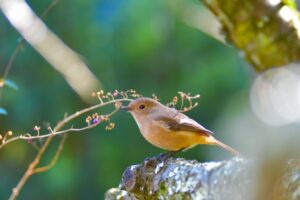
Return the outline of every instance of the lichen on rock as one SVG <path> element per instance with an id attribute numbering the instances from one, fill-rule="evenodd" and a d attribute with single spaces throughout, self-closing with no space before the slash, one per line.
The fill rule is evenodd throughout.
<path id="1" fill-rule="evenodd" d="M 161 199 L 165 200 L 182 199 L 213 200 L 222 200 L 226 199 L 235 200 L 247 200 L 253 199 L 255 192 L 256 171 L 255 162 L 236 157 L 226 161 L 200 163 L 194 160 L 187 160 L 180 158 L 173 158 L 165 159 L 161 156 L 147 159 L 141 164 L 128 167 L 124 173 L 119 188 L 110 189 L 106 194 L 106 200 L 118 199 L 122 200 L 151 199 Z M 297 200 L 300 196 L 300 160 L 289 160 L 286 169 L 279 182 L 279 186 L 282 196 L 278 199 L 286 199 Z"/>
<path id="2" fill-rule="evenodd" d="M 294 62 L 299 62 L 300 58 L 300 26 L 299 13 L 296 9 L 296 4 L 294 0 L 287 1 L 283 0 L 274 1 L 266 0 L 238 0 L 234 1 L 214 0 L 202 0 L 205 4 L 213 13 L 222 25 L 224 34 L 227 40 L 241 51 L 247 61 L 251 63 L 258 71 L 262 71 L 274 67 L 284 66 Z"/>

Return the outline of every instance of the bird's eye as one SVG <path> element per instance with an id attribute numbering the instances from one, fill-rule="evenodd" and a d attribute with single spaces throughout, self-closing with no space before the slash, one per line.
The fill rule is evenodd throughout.
<path id="1" fill-rule="evenodd" d="M 146 106 L 144 104 L 140 104 L 142 105 L 139 105 L 139 109 L 141 109 L 141 110 L 145 108 Z"/>

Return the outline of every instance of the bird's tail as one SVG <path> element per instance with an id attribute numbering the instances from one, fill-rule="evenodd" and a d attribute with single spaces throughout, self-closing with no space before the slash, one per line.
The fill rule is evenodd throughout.
<path id="1" fill-rule="evenodd" d="M 240 157 L 242 157 L 242 155 L 236 150 L 229 146 L 214 138 L 214 144 L 219 146 L 223 148 L 225 150 L 233 155 Z"/>

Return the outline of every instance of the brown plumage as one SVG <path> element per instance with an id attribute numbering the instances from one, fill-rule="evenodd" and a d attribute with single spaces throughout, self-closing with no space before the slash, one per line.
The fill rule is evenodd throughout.
<path id="1" fill-rule="evenodd" d="M 146 140 L 155 146 L 166 150 L 173 151 L 190 148 L 196 145 L 202 144 L 217 145 L 223 148 L 229 152 L 235 155 L 241 155 L 237 151 L 225 144 L 216 139 L 212 135 L 213 133 L 195 121 L 184 114 L 173 108 L 170 108 L 162 104 L 155 100 L 148 98 L 139 98 L 131 102 L 127 107 L 123 107 L 123 109 L 129 111 L 133 116 L 142 134 Z"/>

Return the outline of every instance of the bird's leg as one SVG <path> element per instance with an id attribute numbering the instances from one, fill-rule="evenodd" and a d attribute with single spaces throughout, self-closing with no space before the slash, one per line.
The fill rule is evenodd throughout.
<path id="1" fill-rule="evenodd" d="M 182 149 L 174 151 L 169 151 L 165 153 L 163 153 L 158 156 L 160 160 L 161 159 L 163 161 L 165 161 L 172 157 L 176 154 L 184 150 L 184 148 L 182 148 Z"/>

